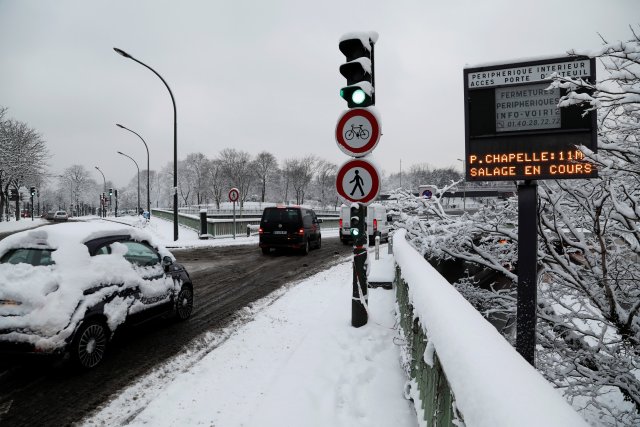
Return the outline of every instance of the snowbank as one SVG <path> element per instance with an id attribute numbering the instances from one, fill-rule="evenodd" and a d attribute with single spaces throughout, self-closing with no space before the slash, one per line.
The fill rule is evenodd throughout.
<path id="1" fill-rule="evenodd" d="M 455 396 L 456 404 L 467 426 L 493 427 L 586 426 L 585 422 L 544 378 L 516 352 L 514 348 L 434 269 L 424 259 L 405 239 L 406 230 L 398 230 L 393 237 L 395 259 L 401 269 L 402 278 L 409 284 L 409 298 L 414 307 L 414 312 L 430 338 Z"/>

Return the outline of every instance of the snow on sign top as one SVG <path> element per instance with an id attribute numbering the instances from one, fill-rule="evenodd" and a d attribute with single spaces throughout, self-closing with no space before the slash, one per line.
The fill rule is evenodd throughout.
<path id="1" fill-rule="evenodd" d="M 373 31 L 367 32 L 351 32 L 343 34 L 340 38 L 339 42 L 352 39 L 359 39 L 365 47 L 369 47 L 370 51 L 370 40 L 375 44 L 377 41 L 379 36 L 377 32 Z"/>

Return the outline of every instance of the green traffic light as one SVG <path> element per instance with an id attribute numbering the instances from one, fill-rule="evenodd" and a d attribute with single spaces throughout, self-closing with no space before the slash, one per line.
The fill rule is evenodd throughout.
<path id="1" fill-rule="evenodd" d="M 350 231 L 350 232 L 353 237 L 357 237 L 359 234 L 359 229 L 357 228 L 352 228 Z"/>
<path id="2" fill-rule="evenodd" d="M 352 101 L 356 104 L 361 104 L 365 101 L 366 97 L 366 96 L 365 92 L 361 89 L 356 89 L 352 94 Z"/>

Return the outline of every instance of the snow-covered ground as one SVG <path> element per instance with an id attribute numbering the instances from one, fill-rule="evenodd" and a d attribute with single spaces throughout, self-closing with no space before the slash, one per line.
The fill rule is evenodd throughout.
<path id="1" fill-rule="evenodd" d="M 8 221 L 0 221 L 0 233 L 19 231 L 26 229 L 35 227 L 41 225 L 50 223 L 49 221 L 39 218 L 34 218 L 33 222 L 30 218 L 22 218 L 18 221 L 15 221 L 15 219 Z"/>
<path id="2" fill-rule="evenodd" d="M 113 397 L 111 402 L 84 420 L 83 425 L 144 425 L 163 426 L 194 425 L 237 426 L 416 426 L 416 416 L 411 402 L 404 397 L 406 378 L 400 366 L 399 348 L 394 341 L 397 337 L 394 292 L 382 289 L 371 289 L 369 299 L 370 323 L 358 329 L 351 327 L 351 262 L 347 256 L 343 263 L 298 283 L 292 283 L 244 309 L 239 319 L 223 330 L 206 334 L 177 356 Z M 173 242 L 173 223 L 156 218 L 146 225 L 133 216 L 116 219 L 142 227 L 156 236 L 159 242 L 174 247 L 209 245 L 257 244 L 257 236 L 200 241 L 194 231 L 181 227 L 178 242 Z M 383 261 L 387 255 L 386 245 L 380 250 Z"/>

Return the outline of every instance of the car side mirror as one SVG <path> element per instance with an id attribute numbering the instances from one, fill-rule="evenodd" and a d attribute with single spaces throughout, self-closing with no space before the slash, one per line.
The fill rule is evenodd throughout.
<path id="1" fill-rule="evenodd" d="M 162 260 L 162 265 L 165 271 L 168 271 L 169 267 L 173 264 L 173 260 L 168 256 L 164 256 Z"/>
<path id="2" fill-rule="evenodd" d="M 321 223 L 324 221 L 320 218 L 318 218 L 317 221 L 317 223 Z"/>

